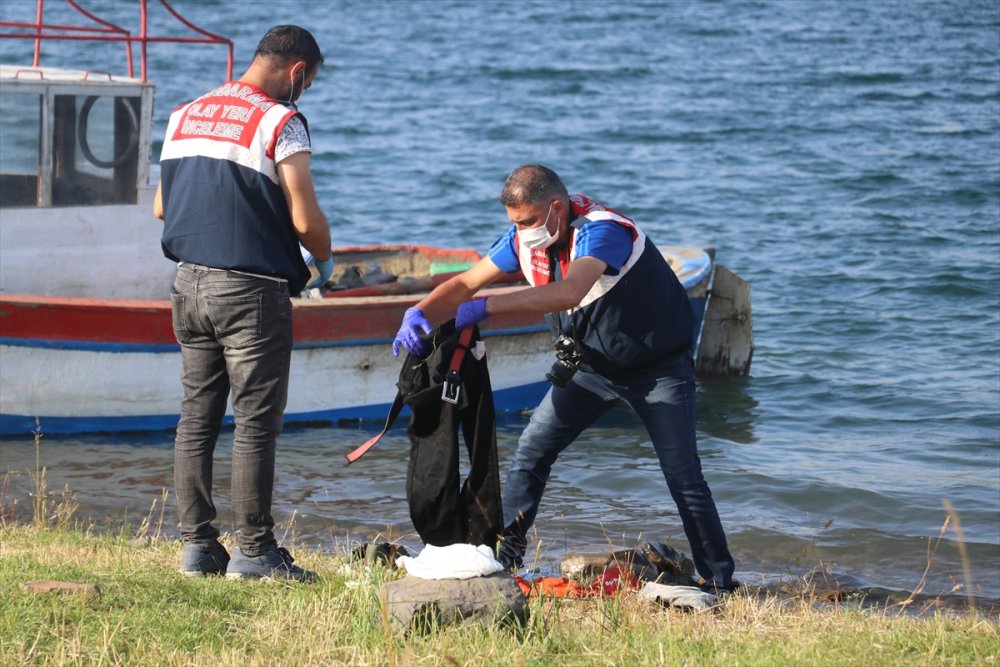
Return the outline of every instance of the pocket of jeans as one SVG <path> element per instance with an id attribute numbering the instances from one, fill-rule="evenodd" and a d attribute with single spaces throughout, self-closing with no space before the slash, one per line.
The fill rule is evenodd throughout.
<path id="1" fill-rule="evenodd" d="M 247 347 L 257 342 L 261 334 L 261 318 L 262 296 L 260 292 L 236 297 L 224 297 L 212 296 L 206 297 L 209 316 L 215 329 L 217 339 L 223 346 L 236 349 Z"/>
<path id="2" fill-rule="evenodd" d="M 176 340 L 181 344 L 189 342 L 191 337 L 186 324 L 185 301 L 185 295 L 172 290 L 170 293 L 170 298 L 172 314 L 172 325 Z"/>

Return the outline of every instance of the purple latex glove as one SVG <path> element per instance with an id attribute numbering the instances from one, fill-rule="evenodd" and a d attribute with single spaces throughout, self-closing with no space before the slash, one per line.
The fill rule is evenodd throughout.
<path id="1" fill-rule="evenodd" d="M 421 333 L 429 334 L 433 329 L 420 308 L 415 306 L 405 310 L 403 321 L 392 344 L 393 354 L 398 357 L 400 346 L 412 353 L 421 356 L 426 354 L 428 350 L 426 345 L 421 337 Z"/>
<path id="2" fill-rule="evenodd" d="M 455 318 L 455 326 L 456 330 L 460 330 L 466 327 L 477 324 L 490 316 L 487 311 L 486 304 L 487 298 L 483 297 L 460 304 L 457 310 Z"/>

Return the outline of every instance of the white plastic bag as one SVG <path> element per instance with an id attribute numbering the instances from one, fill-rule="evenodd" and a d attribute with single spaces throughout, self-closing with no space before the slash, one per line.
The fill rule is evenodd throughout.
<path id="1" fill-rule="evenodd" d="M 397 558 L 397 563 L 402 565 L 410 575 L 425 579 L 467 579 L 479 576 L 484 576 L 503 570 L 503 566 L 494 558 L 492 550 L 486 545 L 475 546 L 471 544 L 453 544 L 443 547 L 427 545 L 417 557 L 404 556 Z"/>

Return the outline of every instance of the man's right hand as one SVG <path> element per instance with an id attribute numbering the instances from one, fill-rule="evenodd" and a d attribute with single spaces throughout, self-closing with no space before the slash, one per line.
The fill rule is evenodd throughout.
<path id="1" fill-rule="evenodd" d="M 433 329 L 420 308 L 415 306 L 405 310 L 403 321 L 392 344 L 393 354 L 398 357 L 400 346 L 402 346 L 411 353 L 421 356 L 427 353 L 427 347 L 420 334 L 429 334 Z"/>

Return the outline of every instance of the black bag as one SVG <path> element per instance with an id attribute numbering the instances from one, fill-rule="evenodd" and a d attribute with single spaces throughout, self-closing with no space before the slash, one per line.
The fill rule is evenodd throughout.
<path id="1" fill-rule="evenodd" d="M 424 338 L 432 350 L 425 359 L 409 353 L 404 362 L 397 386 L 412 415 L 408 431 L 411 443 L 406 489 L 411 519 L 424 543 L 442 547 L 459 542 L 495 546 L 503 527 L 495 427 L 495 414 L 486 357 L 477 360 L 470 351 L 480 339 L 478 327 L 474 327 L 467 343 L 463 346 L 452 319 Z M 468 478 L 460 481 L 458 429 L 462 434 L 470 464 Z M 456 378 L 452 364 L 457 350 L 460 355 Z M 448 396 L 456 402 L 442 398 L 447 386 Z"/>
<path id="2" fill-rule="evenodd" d="M 456 333 L 452 319 L 424 338 L 432 352 L 425 357 L 407 354 L 397 382 L 398 391 L 381 432 L 345 456 L 349 464 L 355 462 L 376 444 L 391 427 L 405 403 L 411 407 L 412 416 L 408 431 L 411 442 L 411 452 L 406 485 L 407 499 L 413 524 L 423 541 L 436 546 L 464 543 L 495 545 L 502 531 L 503 523 L 495 434 L 495 414 L 486 358 L 478 359 L 468 351 L 480 340 L 478 326 Z M 458 434 L 460 427 L 470 462 L 469 476 L 460 484 Z"/>

